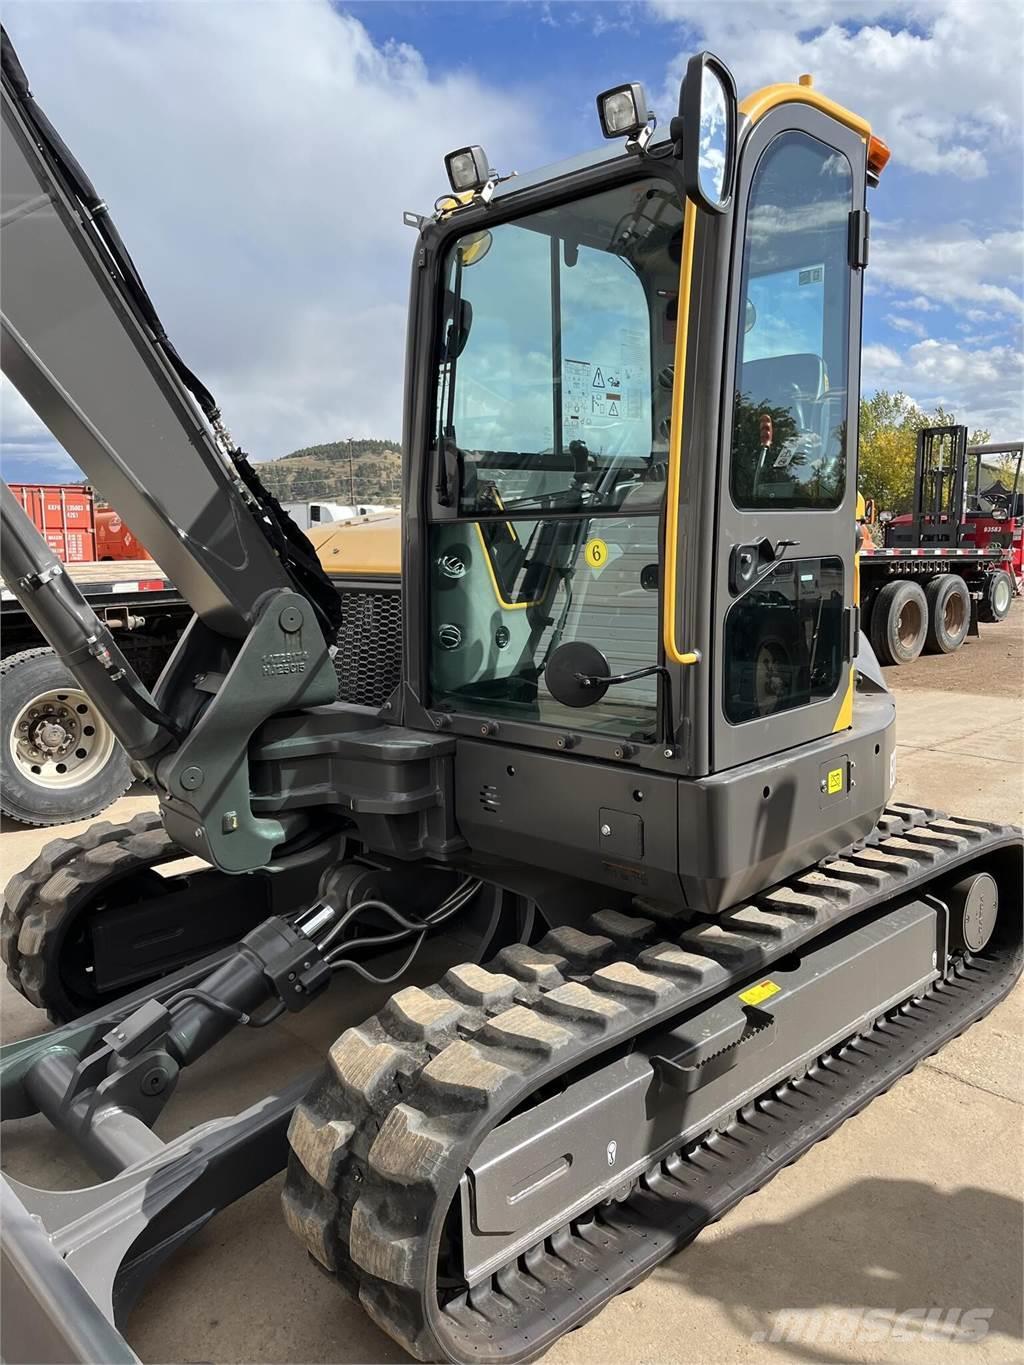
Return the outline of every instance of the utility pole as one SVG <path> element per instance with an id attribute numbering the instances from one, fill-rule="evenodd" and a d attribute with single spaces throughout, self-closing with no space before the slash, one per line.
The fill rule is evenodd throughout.
<path id="1" fill-rule="evenodd" d="M 350 506 L 354 509 L 356 505 L 354 486 L 353 452 L 352 447 L 354 438 L 347 438 L 350 481 Z"/>

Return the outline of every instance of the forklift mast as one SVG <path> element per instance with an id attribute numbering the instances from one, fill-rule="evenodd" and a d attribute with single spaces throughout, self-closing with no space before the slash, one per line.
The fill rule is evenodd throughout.
<path id="1" fill-rule="evenodd" d="M 961 541 L 966 524 L 968 497 L 968 463 L 967 428 L 962 425 L 920 429 L 917 438 L 913 508 L 910 516 L 888 525 L 885 544 L 895 548 L 903 545 L 944 546 L 956 547 Z"/>

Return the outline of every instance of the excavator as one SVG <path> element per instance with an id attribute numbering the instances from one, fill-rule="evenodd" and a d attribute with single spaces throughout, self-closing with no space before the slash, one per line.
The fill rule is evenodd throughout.
<path id="1" fill-rule="evenodd" d="M 475 144 L 446 157 L 449 187 L 428 215 L 406 214 L 414 239 L 408 324 L 400 597 L 368 560 L 340 597 L 234 440 L 212 396 L 172 346 L 104 201 L 38 104 L 7 35 L 3 40 L 2 368 L 61 444 L 112 500 L 194 607 L 194 619 L 150 691 L 4 490 L 2 575 L 158 794 L 159 814 L 53 842 L 7 889 L 2 944 L 12 984 L 51 1013 L 55 1028 L 2 1049 L 0 1091 L 5 1121 L 41 1114 L 88 1158 L 99 1183 L 63 1193 L 3 1180 L 5 1359 L 135 1361 L 120 1328 L 148 1277 L 219 1210 L 287 1165 L 283 1215 L 313 1261 L 420 1361 L 533 1360 L 1001 1000 L 1021 973 L 1021 831 L 895 801 L 895 705 L 859 626 L 855 459 L 863 281 L 870 238 L 866 199 L 889 155 L 866 121 L 799 78 L 739 99 L 728 67 L 706 51 L 689 60 L 674 114 L 660 128 L 636 82 L 597 96 L 603 149 L 532 174 L 502 175 Z M 166 1141 L 153 1130 L 186 1068 L 236 1029 L 270 1026 L 355 974 L 394 988 L 379 1011 L 341 1033 L 320 1067 L 242 1111 Z M 419 953 L 455 927 L 474 950 L 430 985 L 410 984 Z M 200 870 L 161 877 L 160 866 L 188 856 Z"/>

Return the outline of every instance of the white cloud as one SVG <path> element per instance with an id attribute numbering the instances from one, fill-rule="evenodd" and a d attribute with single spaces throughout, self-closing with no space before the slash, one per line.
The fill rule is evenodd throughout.
<path id="1" fill-rule="evenodd" d="M 887 314 L 884 321 L 893 329 L 919 337 L 923 337 L 927 334 L 926 329 L 922 324 L 913 319 L 894 314 Z"/>
<path id="2" fill-rule="evenodd" d="M 888 380 L 872 381 L 875 375 L 887 375 L 897 368 L 902 362 L 899 352 L 879 342 L 863 346 L 862 355 L 862 375 L 863 387 L 884 387 Z"/>
<path id="3" fill-rule="evenodd" d="M 990 429 L 993 439 L 1019 440 L 1024 429 L 1024 351 L 1003 345 L 972 349 L 952 341 L 925 339 L 910 346 L 904 354 L 884 345 L 870 345 L 863 348 L 862 387 L 866 393 L 879 388 L 904 391 L 925 411 L 941 405 L 970 427 Z"/>
<path id="4" fill-rule="evenodd" d="M 932 301 L 922 296 L 918 296 L 908 300 L 900 300 L 896 302 L 894 306 L 905 309 L 911 309 L 917 311 L 938 311 L 939 305 Z"/>
<path id="5" fill-rule="evenodd" d="M 54 441 L 51 435 L 19 393 L 6 378 L 0 378 L 0 442 L 2 446 L 4 476 L 16 481 L 35 478 L 33 471 L 41 456 L 45 458 L 47 468 L 51 471 L 63 469 L 69 478 L 77 477 L 76 466 Z"/>
<path id="6" fill-rule="evenodd" d="M 414 48 L 394 43 L 376 46 L 360 23 L 323 0 L 260 3 L 39 4 L 36 0 L 7 0 L 4 19 L 38 99 L 104 195 L 181 354 L 214 391 L 237 438 L 258 458 L 273 457 L 300 446 L 361 433 L 396 438 L 401 430 L 406 304 L 415 233 L 402 225 L 402 210 L 428 211 L 446 185 L 441 158 L 452 147 L 479 140 L 502 168 L 550 160 L 545 132 L 513 90 L 495 91 L 467 72 L 430 71 Z"/>
<path id="7" fill-rule="evenodd" d="M 684 22 L 701 33 L 701 41 L 725 57 L 735 71 L 741 93 L 809 71 L 819 89 L 864 115 L 888 142 L 900 164 L 928 173 L 975 179 L 986 174 L 993 144 L 1016 146 L 1023 114 L 1019 73 L 1024 62 L 1024 28 L 1016 0 L 854 0 L 840 12 L 830 0 L 732 0 L 714 5 L 705 0 L 652 0 L 651 9 L 663 18 Z M 673 61 L 664 98 L 674 99 L 688 52 Z"/>
<path id="8" fill-rule="evenodd" d="M 1024 314 L 1020 285 L 1024 263 L 1024 231 L 999 231 L 983 237 L 965 225 L 953 225 L 942 231 L 912 235 L 904 228 L 896 232 L 881 228 L 873 235 L 869 275 L 872 285 L 905 292 L 942 305 L 968 305 L 967 317 L 976 314 L 991 318 L 998 314 L 1017 318 Z M 920 307 L 916 300 L 906 307 Z"/>

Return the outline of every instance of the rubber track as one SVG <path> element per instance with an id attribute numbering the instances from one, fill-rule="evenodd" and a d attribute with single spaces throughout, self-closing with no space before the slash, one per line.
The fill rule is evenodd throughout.
<path id="1" fill-rule="evenodd" d="M 45 1010 L 53 1023 L 63 1023 L 69 1016 L 61 982 L 50 979 L 52 942 L 66 934 L 70 920 L 82 912 L 81 896 L 110 880 L 187 855 L 165 833 L 159 812 L 143 812 L 124 824 L 99 821 L 75 839 L 58 838 L 47 843 L 34 861 L 7 882 L 0 918 L 0 951 L 10 983 L 33 1004 Z"/>
<path id="2" fill-rule="evenodd" d="M 745 1134 L 711 1138 L 698 1158 L 669 1158 L 625 1202 L 557 1233 L 476 1288 L 438 1305 L 438 1245 L 461 1176 L 486 1132 L 554 1077 L 740 983 L 837 923 L 913 890 L 987 853 L 1021 840 L 1013 828 L 944 817 L 933 811 L 896 805 L 886 811 L 873 838 L 669 942 L 655 920 L 602 911 L 590 917 L 589 932 L 556 928 L 536 947 L 506 947 L 488 967 L 455 967 L 434 987 L 401 989 L 377 1016 L 345 1032 L 332 1047 L 327 1069 L 291 1119 L 289 1171 L 283 1197 L 286 1220 L 319 1263 L 357 1296 L 374 1321 L 420 1360 L 530 1360 L 756 1186 L 914 1064 L 913 1056 L 889 1075 L 872 1033 L 862 1041 L 865 1052 L 824 1059 L 796 1089 L 784 1087 L 742 1119 Z M 920 1008 L 940 1013 L 960 988 L 954 979 Z M 849 1093 L 833 1082 L 849 1067 L 867 1068 Z M 970 1021 L 940 1029 L 925 1056 Z M 1001 976 L 986 1010 L 1010 987 Z"/>

